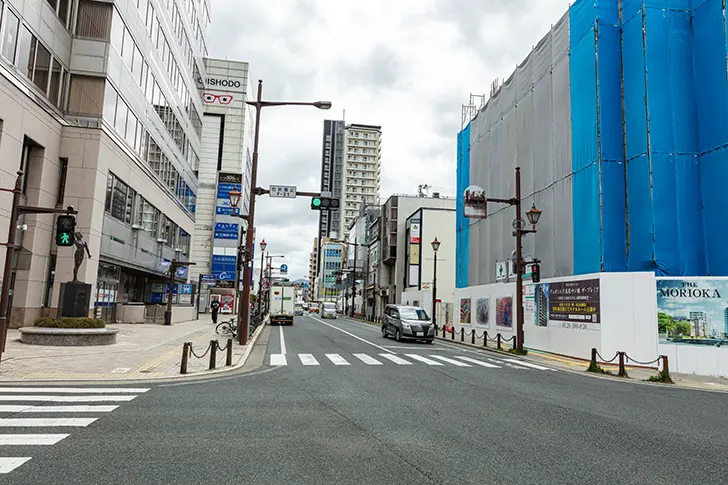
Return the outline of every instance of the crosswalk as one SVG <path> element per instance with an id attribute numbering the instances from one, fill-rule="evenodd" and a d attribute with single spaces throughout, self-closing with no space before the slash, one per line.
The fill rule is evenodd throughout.
<path id="1" fill-rule="evenodd" d="M 464 368 L 488 368 L 492 369 L 511 368 L 522 370 L 530 370 L 553 371 L 554 369 L 518 359 L 506 358 L 494 358 L 482 356 L 478 358 L 456 355 L 445 356 L 437 354 L 422 355 L 413 353 L 401 355 L 390 353 L 380 353 L 373 355 L 362 353 L 353 353 L 351 357 L 342 355 L 338 353 L 327 353 L 320 355 L 316 355 L 309 353 L 299 353 L 297 354 L 270 354 L 268 362 L 270 366 L 277 367 L 289 366 L 289 360 L 291 365 L 310 367 L 319 367 L 331 365 L 336 366 L 380 366 L 387 365 L 410 366 L 418 364 L 436 367 L 450 366 Z"/>
<path id="2" fill-rule="evenodd" d="M 110 413 L 119 408 L 121 404 L 131 401 L 141 394 L 147 392 L 149 388 L 125 388 L 121 387 L 107 388 L 71 387 L 0 387 L 0 456 L 0 475 L 9 473 L 31 460 L 33 456 L 13 456 L 13 449 L 28 450 L 35 446 L 52 446 L 69 437 L 71 429 L 88 427 L 106 413 Z"/>

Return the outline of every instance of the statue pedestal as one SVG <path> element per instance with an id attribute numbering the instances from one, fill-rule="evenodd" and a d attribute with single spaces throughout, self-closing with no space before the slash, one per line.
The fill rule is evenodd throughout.
<path id="1" fill-rule="evenodd" d="M 72 281 L 65 283 L 61 283 L 60 290 L 58 314 L 59 317 L 88 317 L 89 313 L 92 285 L 77 281 Z"/>

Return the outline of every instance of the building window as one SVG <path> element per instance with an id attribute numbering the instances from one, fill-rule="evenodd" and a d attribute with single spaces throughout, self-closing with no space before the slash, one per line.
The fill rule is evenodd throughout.
<path id="1" fill-rule="evenodd" d="M 45 93 L 48 93 L 48 86 L 51 64 L 51 53 L 39 42 L 37 42 L 37 52 L 33 71 L 32 80 L 35 85 Z"/>
<path id="2" fill-rule="evenodd" d="M 141 227 L 151 238 L 156 238 L 158 230 L 160 211 L 143 198 L 140 198 L 136 220 Z"/>
<path id="3" fill-rule="evenodd" d="M 107 189 L 105 209 L 112 217 L 122 222 L 129 224 L 131 223 L 136 192 L 110 172 L 107 181 Z"/>
<path id="4" fill-rule="evenodd" d="M 76 24 L 76 35 L 82 37 L 105 40 L 110 40 L 110 36 L 112 28 L 113 8 L 113 4 L 87 0 L 80 0 L 78 8 L 78 16 Z"/>
<path id="5" fill-rule="evenodd" d="M 5 26 L 2 49 L 2 55 L 9 61 L 14 64 L 16 56 L 16 49 L 19 30 L 19 19 L 12 10 L 6 9 L 7 15 L 6 19 L 4 19 Z"/>
<path id="6" fill-rule="evenodd" d="M 20 32 L 20 36 L 18 44 L 18 49 L 16 65 L 19 69 L 26 77 L 30 77 L 35 57 L 35 43 L 37 42 L 27 27 L 23 26 Z"/>

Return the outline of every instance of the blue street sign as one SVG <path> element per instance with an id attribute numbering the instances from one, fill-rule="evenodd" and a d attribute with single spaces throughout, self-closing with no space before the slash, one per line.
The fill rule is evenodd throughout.
<path id="1" fill-rule="evenodd" d="M 288 272 L 288 266 L 286 264 L 282 264 L 280 268 L 280 272 L 285 274 L 286 273 Z"/>
<path id="2" fill-rule="evenodd" d="M 176 275 L 179 278 L 186 278 L 186 277 L 188 273 L 188 267 L 186 266 L 181 266 L 177 268 Z"/>

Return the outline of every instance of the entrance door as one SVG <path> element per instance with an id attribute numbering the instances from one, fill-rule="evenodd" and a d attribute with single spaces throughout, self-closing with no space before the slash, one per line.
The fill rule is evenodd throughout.
<path id="1" fill-rule="evenodd" d="M 108 323 L 115 323 L 116 319 L 116 296 L 118 292 L 119 283 L 106 281 L 99 281 L 97 284 L 97 295 L 94 305 L 95 313 L 95 317 L 102 319 Z"/>

